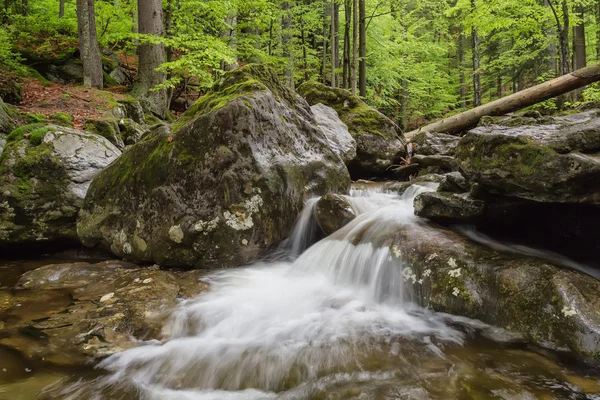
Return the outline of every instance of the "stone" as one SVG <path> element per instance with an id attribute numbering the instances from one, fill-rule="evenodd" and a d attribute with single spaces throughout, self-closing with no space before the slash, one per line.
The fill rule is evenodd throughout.
<path id="1" fill-rule="evenodd" d="M 463 193 L 469 191 L 469 185 L 467 181 L 461 173 L 457 171 L 449 173 L 443 175 L 444 179 L 440 183 L 438 191 L 444 192 L 459 193 Z"/>
<path id="2" fill-rule="evenodd" d="M 457 145 L 460 140 L 460 137 L 441 133 L 422 131 L 416 135 L 410 140 L 413 145 L 413 149 L 416 154 L 430 156 L 435 155 L 452 156 Z"/>
<path id="3" fill-rule="evenodd" d="M 326 136 L 316 125 L 316 121 L 307 103 L 299 96 L 281 84 L 276 74 L 265 66 L 249 65 L 225 74 L 209 93 L 202 97 L 174 124 L 172 133 L 167 129 L 153 129 L 93 181 L 78 220 L 78 235 L 87 247 L 101 246 L 120 257 L 142 262 L 153 262 L 166 266 L 210 268 L 244 265 L 262 256 L 287 236 L 307 198 L 331 192 L 346 193 L 350 186 L 349 174 L 340 156 L 330 149 Z"/>
<path id="4" fill-rule="evenodd" d="M 136 123 L 142 125 L 146 124 L 144 111 L 140 104 L 138 100 L 130 96 L 127 97 L 127 98 L 118 102 L 118 106 L 111 111 L 113 117 L 118 119 L 122 119 L 127 118 L 132 120 Z"/>
<path id="5" fill-rule="evenodd" d="M 479 184 L 490 193 L 543 202 L 576 203 L 600 204 L 600 118 L 594 114 L 587 113 L 576 117 L 555 117 L 552 124 L 540 125 L 513 125 L 514 121 L 505 125 L 492 124 L 479 127 L 468 132 L 461 140 L 456 150 L 456 158 L 463 174 L 469 181 Z"/>
<path id="6" fill-rule="evenodd" d="M 329 141 L 332 149 L 341 156 L 345 163 L 349 163 L 350 161 L 354 160 L 357 154 L 356 142 L 350 134 L 346 125 L 342 122 L 337 113 L 333 108 L 321 104 L 317 104 L 310 107 L 319 126 Z"/>
<path id="7" fill-rule="evenodd" d="M 422 155 L 415 155 L 411 159 L 412 163 L 418 164 L 422 168 L 438 168 L 443 171 L 457 171 L 458 167 L 457 163 L 454 158 L 454 157 L 442 155 L 432 155 L 428 156 Z"/>
<path id="8" fill-rule="evenodd" d="M 0 345 L 19 351 L 29 359 L 40 360 L 60 365 L 84 365 L 123 350 L 137 346 L 148 340 L 159 340 L 163 338 L 162 328 L 163 324 L 180 299 L 193 297 L 208 289 L 208 284 L 200 280 L 203 276 L 200 271 L 183 272 L 144 268 L 122 261 L 108 261 L 97 264 L 81 263 L 53 264 L 25 273 L 14 288 L 14 301 L 3 310 L 7 323 L 0 338 Z M 29 309 L 40 310 L 42 314 L 32 313 Z"/>
<path id="9" fill-rule="evenodd" d="M 391 120 L 378 111 L 370 107 L 356 96 L 344 89 L 332 88 L 316 82 L 306 82 L 298 88 L 298 92 L 312 105 L 320 103 L 333 108 L 339 115 L 340 119 L 347 125 L 350 133 L 357 143 L 357 157 L 347 165 L 353 177 L 360 178 L 368 178 L 374 176 L 390 175 L 389 168 L 400 164 L 406 153 L 405 142 L 401 129 Z"/>
<path id="10" fill-rule="evenodd" d="M 315 217 L 319 225 L 325 234 L 329 235 L 346 225 L 356 217 L 356 214 L 351 205 L 344 197 L 336 194 L 327 194 L 318 200 L 315 206 Z"/>
<path id="11" fill-rule="evenodd" d="M 77 240 L 75 220 L 92 179 L 120 155 L 120 151 L 103 137 L 93 134 L 55 125 L 48 125 L 32 132 L 28 138 L 18 138 L 8 142 L 0 160 L 0 231 L 0 245 L 67 239 Z"/>
<path id="12" fill-rule="evenodd" d="M 119 121 L 116 119 L 88 119 L 85 124 L 85 130 L 99 135 L 105 138 L 118 148 L 118 149 L 123 150 L 125 146 L 119 127 Z"/>
<path id="13" fill-rule="evenodd" d="M 474 200 L 467 193 L 459 194 L 439 192 L 427 192 L 418 195 L 414 201 L 415 215 L 426 218 L 434 221 L 446 223 L 468 223 L 476 220 L 484 215 L 484 202 L 480 200 Z"/>
<path id="14" fill-rule="evenodd" d="M 597 310 L 600 299 L 600 281 L 577 271 L 554 265 L 542 259 L 508 252 L 501 252 L 474 242 L 454 231 L 425 223 L 400 225 L 395 229 L 383 230 L 380 235 L 370 239 L 375 247 L 389 247 L 392 258 L 403 266 L 404 292 L 407 300 L 436 311 L 476 319 L 518 334 L 527 340 L 556 348 L 568 348 L 581 355 L 595 357 L 600 356 L 600 315 Z"/>
<path id="15" fill-rule="evenodd" d="M 6 137 L 14 128 L 14 123 L 11 117 L 8 115 L 6 107 L 0 98 L 0 158 L 2 155 L 3 151 L 6 144 Z"/>

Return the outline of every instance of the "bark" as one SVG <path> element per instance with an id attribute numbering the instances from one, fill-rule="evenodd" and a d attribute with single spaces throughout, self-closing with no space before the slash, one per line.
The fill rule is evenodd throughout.
<path id="1" fill-rule="evenodd" d="M 331 32 L 330 41 L 331 53 L 330 57 L 331 61 L 331 87 L 337 87 L 336 71 L 337 59 L 337 52 L 336 43 L 337 39 L 336 24 L 336 7 L 335 2 L 331 2 L 331 25 L 330 23 Z"/>
<path id="2" fill-rule="evenodd" d="M 345 20 L 344 29 L 343 52 L 343 74 L 342 79 L 343 83 L 342 86 L 346 89 L 350 88 L 350 61 L 351 57 L 350 40 L 350 30 L 352 22 L 352 0 L 345 0 L 344 12 Z"/>
<path id="3" fill-rule="evenodd" d="M 559 28 L 559 35 L 560 57 L 560 74 L 563 75 L 570 73 L 570 59 L 569 36 L 569 26 L 570 24 L 569 17 L 567 0 L 561 0 L 562 7 L 563 21 Z"/>
<path id="4" fill-rule="evenodd" d="M 167 89 L 155 90 L 151 90 L 156 86 L 164 82 L 166 77 L 164 73 L 156 70 L 164 63 L 165 56 L 164 51 L 164 45 L 161 43 L 157 44 L 145 42 L 138 47 L 139 63 L 138 74 L 136 82 L 132 91 L 132 94 L 139 99 L 143 107 L 148 111 L 165 120 L 167 116 L 169 102 Z M 139 33 L 147 35 L 162 36 L 163 32 L 162 0 L 138 0 L 138 11 Z"/>
<path id="5" fill-rule="evenodd" d="M 600 81 L 600 63 L 598 63 L 576 71 L 571 73 L 500 99 L 440 121 L 430 124 L 408 133 L 404 135 L 409 139 L 420 131 L 424 131 L 453 134 L 459 133 L 472 128 L 476 126 L 481 118 L 485 116 L 500 116 L 569 92 L 595 82 Z"/>
<path id="6" fill-rule="evenodd" d="M 359 93 L 361 97 L 366 97 L 366 4 L 366 0 L 359 0 Z"/>
<path id="7" fill-rule="evenodd" d="M 301 33 L 302 47 L 303 55 L 304 75 L 304 79 L 305 81 L 309 81 L 310 75 L 309 77 L 308 62 L 308 57 L 306 39 L 306 34 L 303 20 L 301 23 Z"/>
<path id="8" fill-rule="evenodd" d="M 329 29 L 328 19 L 329 9 L 328 4 L 324 1 L 323 18 L 323 33 L 322 52 L 321 75 L 322 81 L 325 85 L 327 82 L 326 75 L 327 65 L 328 43 L 329 33 L 330 27 Z"/>
<path id="9" fill-rule="evenodd" d="M 350 78 L 350 85 L 352 94 L 356 94 L 357 90 L 358 63 L 358 23 L 359 16 L 358 9 L 358 0 L 353 0 L 353 17 L 352 50 L 352 56 Z"/>
<path id="10" fill-rule="evenodd" d="M 573 69 L 575 70 L 580 69 L 586 67 L 586 48 L 585 35 L 584 12 L 583 7 L 579 6 L 577 11 L 581 20 L 578 23 L 573 29 Z"/>
<path id="11" fill-rule="evenodd" d="M 292 26 L 291 5 L 289 1 L 284 1 L 281 7 L 283 15 L 282 18 L 282 27 L 283 31 L 282 36 L 283 55 L 287 62 L 284 75 L 286 85 L 294 90 L 294 66 L 293 53 L 291 48 L 292 44 L 292 39 L 291 32 Z"/>
<path id="12" fill-rule="evenodd" d="M 84 74 L 84 85 L 100 89 L 103 89 L 103 74 L 101 58 L 97 38 L 97 34 L 95 20 L 95 13 L 94 0 L 77 0 L 77 13 L 79 41 L 80 57 L 83 64 Z"/>
<path id="13" fill-rule="evenodd" d="M 225 19 L 225 23 L 226 27 L 221 33 L 221 37 L 225 39 L 228 43 L 232 50 L 234 61 L 230 64 L 223 61 L 221 63 L 221 69 L 225 71 L 233 70 L 238 68 L 237 55 L 237 36 L 236 32 L 237 22 L 237 18 L 238 18 L 236 10 L 232 10 L 229 15 Z"/>
<path id="14" fill-rule="evenodd" d="M 472 28 L 472 47 L 473 69 L 473 83 L 474 99 L 473 104 L 476 108 L 481 105 L 481 94 L 480 71 L 479 36 L 475 28 Z M 475 0 L 471 0 L 471 6 L 474 11 L 476 4 Z"/>
<path id="15" fill-rule="evenodd" d="M 59 18 L 63 18 L 65 13 L 65 0 L 60 0 L 59 3 Z"/>
<path id="16" fill-rule="evenodd" d="M 458 44 L 457 49 L 458 63 L 460 86 L 460 101 L 459 103 L 461 108 L 466 108 L 466 84 L 465 73 L 463 68 L 465 56 L 464 55 L 464 36 L 461 32 L 458 37 Z"/>
<path id="17" fill-rule="evenodd" d="M 596 33 L 596 59 L 600 61 L 600 0 L 597 0 L 596 3 L 595 7 L 595 11 Z"/>

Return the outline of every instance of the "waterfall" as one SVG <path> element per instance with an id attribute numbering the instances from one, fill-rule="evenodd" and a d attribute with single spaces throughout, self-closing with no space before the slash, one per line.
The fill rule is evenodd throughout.
<path id="1" fill-rule="evenodd" d="M 109 373 L 98 380 L 96 390 L 105 393 L 115 390 L 134 390 L 137 397 L 145 399 L 239 399 L 305 398 L 328 382 L 336 382 L 367 374 L 372 380 L 388 376 L 382 371 L 368 371 L 365 367 L 390 357 L 397 359 L 405 350 L 410 354 L 424 352 L 438 357 L 444 344 L 462 344 L 464 334 L 446 324 L 444 317 L 403 303 L 402 264 L 390 256 L 390 249 L 376 240 L 378 234 L 401 224 L 410 224 L 417 220 L 412 211 L 412 201 L 417 194 L 433 187 L 414 186 L 403 195 L 372 191 L 353 192 L 347 198 L 359 215 L 345 227 L 306 249 L 294 261 L 274 261 L 256 264 L 250 267 L 218 272 L 211 277 L 211 290 L 181 304 L 174 312 L 166 328 L 168 339 L 161 344 L 149 344 L 115 354 L 98 365 Z M 315 199 L 307 203 L 290 240 L 292 253 L 308 246 L 314 231 L 311 220 Z M 71 389 L 71 398 L 84 398 L 75 384 Z"/>

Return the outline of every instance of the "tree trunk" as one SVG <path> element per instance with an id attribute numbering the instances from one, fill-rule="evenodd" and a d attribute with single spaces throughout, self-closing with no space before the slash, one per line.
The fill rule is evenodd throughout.
<path id="1" fill-rule="evenodd" d="M 285 69 L 285 84 L 292 89 L 294 89 L 294 66 L 293 53 L 291 48 L 292 44 L 292 37 L 291 32 L 292 26 L 291 5 L 289 1 L 284 1 L 281 6 L 282 12 L 282 39 L 283 55 L 287 63 Z"/>
<path id="2" fill-rule="evenodd" d="M 301 22 L 301 33 L 302 47 L 303 55 L 304 75 L 304 79 L 305 81 L 309 81 L 310 75 L 309 77 L 308 62 L 307 46 L 306 41 L 306 34 L 303 19 Z"/>
<path id="3" fill-rule="evenodd" d="M 322 54 L 321 75 L 322 81 L 325 85 L 327 82 L 326 76 L 327 66 L 328 42 L 329 33 L 329 29 L 328 19 L 329 9 L 328 4 L 324 1 L 323 14 L 323 33 Z"/>
<path id="4" fill-rule="evenodd" d="M 458 43 L 457 50 L 459 75 L 460 85 L 460 101 L 459 103 L 461 108 L 466 108 L 466 83 L 464 67 L 463 68 L 465 58 L 464 53 L 464 36 L 461 32 L 458 37 Z"/>
<path id="5" fill-rule="evenodd" d="M 349 89 L 351 85 L 350 72 L 350 61 L 351 57 L 350 44 L 350 31 L 352 20 L 352 0 L 345 0 L 344 11 L 345 20 L 344 29 L 343 52 L 343 63 L 342 88 Z"/>
<path id="6" fill-rule="evenodd" d="M 234 59 L 233 63 L 229 64 L 222 61 L 221 64 L 221 69 L 225 71 L 233 70 L 238 68 L 237 55 L 237 35 L 236 31 L 237 23 L 237 10 L 234 9 L 230 11 L 229 15 L 225 19 L 225 23 L 226 27 L 222 30 L 221 35 L 222 38 L 225 39 L 232 51 Z"/>
<path id="7" fill-rule="evenodd" d="M 359 15 L 358 10 L 358 0 L 353 0 L 353 22 L 352 45 L 352 56 L 350 78 L 350 85 L 352 94 L 356 94 L 357 90 L 358 62 L 358 31 L 359 33 L 358 24 Z"/>
<path id="8" fill-rule="evenodd" d="M 562 3 L 563 23 L 559 31 L 560 60 L 560 74 L 563 75 L 570 73 L 570 58 L 569 35 L 569 16 L 567 0 L 562 0 L 561 3 Z"/>
<path id="9" fill-rule="evenodd" d="M 330 56 L 331 62 L 331 87 L 337 87 L 336 71 L 337 59 L 337 53 L 336 42 L 337 38 L 336 25 L 336 8 L 335 3 L 333 0 L 330 5 L 331 18 L 330 29 L 330 48 L 331 52 Z"/>
<path id="10" fill-rule="evenodd" d="M 80 56 L 83 64 L 84 74 L 84 85 L 100 89 L 103 89 L 103 74 L 101 58 L 97 38 L 95 19 L 95 13 L 94 0 L 77 0 L 77 13 Z"/>
<path id="11" fill-rule="evenodd" d="M 580 19 L 577 24 L 573 29 L 573 70 L 577 70 L 586 67 L 587 63 L 586 56 L 585 27 L 584 20 L 584 11 L 583 6 L 578 6 L 577 11 Z M 575 102 L 580 99 L 582 92 L 581 90 L 576 90 L 573 94 Z"/>
<path id="12" fill-rule="evenodd" d="M 166 89 L 156 90 L 150 90 L 165 81 L 165 73 L 156 70 L 164 63 L 165 56 L 163 43 L 157 44 L 145 42 L 138 47 L 139 63 L 137 80 L 131 93 L 139 99 L 144 109 L 163 119 L 166 119 L 168 110 L 168 94 Z M 163 32 L 162 0 L 138 0 L 138 11 L 139 33 L 147 35 L 162 36 Z"/>
<path id="13" fill-rule="evenodd" d="M 496 116 L 503 115 L 566 93 L 598 81 L 600 81 L 600 63 L 593 65 L 530 88 L 470 110 L 440 121 L 430 124 L 408 133 L 404 135 L 409 139 L 421 131 L 455 134 L 475 127 L 483 116 Z"/>
<path id="14" fill-rule="evenodd" d="M 366 0 L 359 0 L 359 93 L 361 97 L 366 97 L 366 4 Z"/>
<path id="15" fill-rule="evenodd" d="M 596 0 L 595 11 L 596 33 L 596 60 L 600 60 L 600 0 Z"/>
<path id="16" fill-rule="evenodd" d="M 481 94 L 480 71 L 480 65 L 479 42 L 479 37 L 475 28 L 472 28 L 472 47 L 473 69 L 473 85 L 474 97 L 473 104 L 476 108 L 481 105 Z M 474 13 L 476 5 L 476 0 L 471 0 L 471 6 Z"/>
<path id="17" fill-rule="evenodd" d="M 65 0 L 60 0 L 59 3 L 59 18 L 63 18 L 64 17 L 65 9 Z"/>

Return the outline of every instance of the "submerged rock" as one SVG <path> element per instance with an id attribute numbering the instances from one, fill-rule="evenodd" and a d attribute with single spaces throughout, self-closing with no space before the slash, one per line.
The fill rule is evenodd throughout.
<path id="1" fill-rule="evenodd" d="M 316 122 L 308 104 L 296 94 L 281 84 L 274 72 L 263 66 L 250 65 L 226 74 L 209 93 L 197 101 L 174 125 L 172 135 L 163 130 L 153 130 L 93 181 L 78 221 L 78 233 L 85 246 L 103 246 L 115 254 L 132 260 L 156 262 L 168 266 L 227 267 L 243 265 L 259 257 L 286 237 L 307 197 L 330 192 L 346 193 L 350 185 L 348 172 L 341 158 L 331 150 L 323 132 L 316 127 Z"/>
<path id="2" fill-rule="evenodd" d="M 340 154 L 341 158 L 347 163 L 351 161 L 355 158 L 357 153 L 356 142 L 350 134 L 346 125 L 342 122 L 337 113 L 333 108 L 321 104 L 317 104 L 310 107 L 319 126 L 322 130 L 330 142 L 331 147 L 336 153 Z"/>
<path id="3" fill-rule="evenodd" d="M 388 175 L 390 167 L 400 164 L 401 160 L 405 155 L 405 141 L 401 129 L 391 120 L 376 110 L 370 107 L 356 96 L 344 89 L 332 88 L 316 82 L 306 82 L 298 88 L 298 92 L 312 105 L 320 103 L 333 108 L 338 113 L 340 118 L 347 126 L 350 133 L 357 143 L 357 157 L 347 165 L 352 175 L 358 177 L 370 177 L 374 175 Z"/>
<path id="4" fill-rule="evenodd" d="M 600 117 L 593 113 L 586 113 L 577 117 L 559 117 L 544 125 L 521 125 L 523 117 L 519 117 L 518 123 L 513 119 L 507 118 L 493 121 L 504 124 L 486 124 L 470 131 L 459 143 L 455 153 L 461 169 L 468 180 L 479 184 L 486 190 L 492 193 L 543 202 L 600 203 Z"/>
<path id="5" fill-rule="evenodd" d="M 199 279 L 203 276 L 197 271 L 186 272 L 164 271 L 154 268 L 141 268 L 129 263 L 118 261 L 108 261 L 97 264 L 79 263 L 50 265 L 25 273 L 15 287 L 15 294 L 9 306 L 3 310 L 7 322 L 0 338 L 0 345 L 20 351 L 28 358 L 64 365 L 82 365 L 138 345 L 144 340 L 161 339 L 161 328 L 168 313 L 177 303 L 178 299 L 192 297 L 207 289 L 208 285 Z"/>
<path id="6" fill-rule="evenodd" d="M 8 143 L 0 161 L 0 245 L 66 239 L 77 240 L 75 220 L 90 183 L 94 177 L 120 155 L 120 151 L 105 139 L 97 135 L 54 125 L 49 125 L 32 131 L 27 139 L 16 137 Z"/>
<path id="7" fill-rule="evenodd" d="M 327 194 L 318 200 L 315 206 L 315 216 L 318 223 L 324 233 L 328 235 L 336 231 L 346 225 L 356 217 L 356 214 L 351 205 L 344 197 L 334 194 Z"/>

